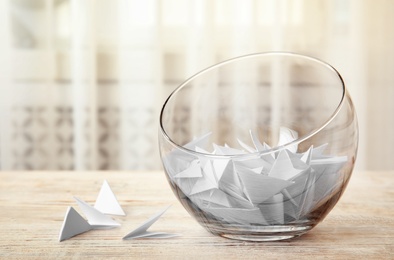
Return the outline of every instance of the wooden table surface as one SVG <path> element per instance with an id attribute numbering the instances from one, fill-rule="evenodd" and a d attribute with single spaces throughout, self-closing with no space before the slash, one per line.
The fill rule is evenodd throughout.
<path id="1" fill-rule="evenodd" d="M 351 259 L 394 259 L 394 172 L 355 172 L 345 193 L 337 205 L 321 224 L 305 235 L 293 240 L 277 242 L 244 242 L 213 236 L 197 224 L 182 207 L 173 194 L 166 180 L 163 172 L 0 172 L 0 258 L 24 258 L 28 257 L 40 259 L 75 258 L 114 258 L 141 259 L 146 258 L 175 259 L 301 259 L 322 258 Z M 121 227 L 109 230 L 93 230 L 62 242 L 58 242 L 59 232 L 68 206 L 72 206 L 81 213 L 72 196 L 78 196 L 93 205 L 104 179 L 108 181 L 127 215 L 126 217 L 113 217 L 121 223 Z M 173 206 L 148 230 L 183 234 L 181 237 L 169 239 L 133 240 L 123 241 L 122 237 L 149 217 L 169 205 Z"/>

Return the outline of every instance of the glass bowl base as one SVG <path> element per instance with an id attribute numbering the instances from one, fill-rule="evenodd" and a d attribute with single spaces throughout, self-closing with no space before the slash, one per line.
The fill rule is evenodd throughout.
<path id="1" fill-rule="evenodd" d="M 258 227 L 251 229 L 246 230 L 242 229 L 231 229 L 233 230 L 224 229 L 210 228 L 209 231 L 215 235 L 231 239 L 237 240 L 258 242 L 262 242 L 277 241 L 291 239 L 298 237 L 310 231 L 314 227 L 307 225 L 309 226 L 274 226 Z"/>

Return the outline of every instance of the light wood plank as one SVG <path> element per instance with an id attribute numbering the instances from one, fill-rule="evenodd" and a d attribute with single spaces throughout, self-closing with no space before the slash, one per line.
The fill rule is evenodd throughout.
<path id="1" fill-rule="evenodd" d="M 394 172 L 358 172 L 354 174 L 347 190 L 334 210 L 313 230 L 300 238 L 289 241 L 256 243 L 232 240 L 214 236 L 207 232 L 194 221 L 175 198 L 162 172 L 1 172 L 0 180 L 0 258 L 24 258 L 28 256 L 39 259 L 70 258 L 119 258 L 197 259 L 308 259 L 312 258 L 357 259 L 394 259 Z M 107 179 L 118 199 L 128 215 L 124 217 L 113 217 L 122 224 L 120 228 L 109 230 L 94 230 L 59 243 L 58 236 L 67 207 L 72 206 L 80 212 L 73 199 L 75 195 L 93 204 L 104 179 Z M 154 230 L 182 234 L 179 238 L 168 239 L 138 240 L 123 241 L 121 238 L 136 226 L 158 211 L 171 204 L 173 205 L 150 230 Z"/>

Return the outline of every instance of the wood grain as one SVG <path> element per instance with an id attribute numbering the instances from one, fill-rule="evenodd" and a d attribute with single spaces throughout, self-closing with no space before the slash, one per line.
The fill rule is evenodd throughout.
<path id="1" fill-rule="evenodd" d="M 162 172 L 0 172 L 0 181 L 0 258 L 23 258 L 28 257 L 40 259 L 70 258 L 183 259 L 326 259 L 394 259 L 394 172 L 357 172 L 353 175 L 348 188 L 338 204 L 325 220 L 309 233 L 297 239 L 288 241 L 259 243 L 255 242 L 243 242 L 214 236 L 207 232 L 192 219 L 175 198 Z M 60 243 L 58 237 L 67 207 L 72 206 L 80 212 L 72 196 L 77 196 L 93 204 L 104 179 L 107 179 L 128 216 L 114 218 L 122 224 L 120 228 L 108 230 L 96 230 L 85 233 Z M 122 241 L 122 237 L 150 216 L 170 204 L 173 205 L 161 219 L 152 226 L 150 230 L 154 230 L 182 234 L 180 238 Z"/>

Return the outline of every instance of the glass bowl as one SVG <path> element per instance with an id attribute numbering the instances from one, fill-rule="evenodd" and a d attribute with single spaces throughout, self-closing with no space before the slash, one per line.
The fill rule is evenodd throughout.
<path id="1" fill-rule="evenodd" d="M 160 117 L 159 143 L 162 162 L 169 183 L 175 195 L 189 213 L 207 230 L 216 235 L 234 239 L 257 241 L 270 241 L 288 239 L 304 234 L 321 222 L 339 200 L 347 185 L 355 163 L 358 143 L 358 130 L 356 114 L 350 96 L 340 75 L 332 66 L 315 58 L 292 53 L 274 52 L 248 55 L 232 59 L 207 68 L 187 80 L 174 91 L 164 103 Z"/>

